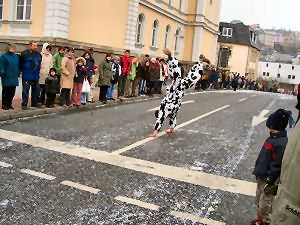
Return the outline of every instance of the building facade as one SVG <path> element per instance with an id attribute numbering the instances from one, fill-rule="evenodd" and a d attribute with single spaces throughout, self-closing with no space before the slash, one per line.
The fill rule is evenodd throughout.
<path id="1" fill-rule="evenodd" d="M 186 61 L 196 61 L 201 53 L 214 62 L 216 58 L 217 41 L 219 29 L 219 23 L 221 0 L 87 0 L 83 1 L 75 0 L 0 0 L 1 16 L 0 21 L 0 51 L 6 41 L 13 41 L 24 45 L 31 40 L 36 40 L 42 42 L 47 41 L 55 45 L 72 46 L 78 49 L 85 49 L 92 46 L 96 52 L 103 53 L 108 51 L 119 55 L 126 49 L 130 49 L 136 55 L 149 54 L 153 56 L 163 56 L 162 50 L 167 46 L 180 59 Z"/>
<path id="2" fill-rule="evenodd" d="M 219 28 L 220 34 L 218 38 L 218 54 L 217 67 L 227 69 L 233 72 L 239 73 L 242 76 L 246 75 L 250 79 L 256 79 L 258 71 L 258 64 L 260 56 L 260 48 L 258 44 L 258 36 L 256 31 L 248 26 L 244 25 L 242 22 L 238 21 L 234 23 L 220 23 Z"/>
<path id="3" fill-rule="evenodd" d="M 287 64 L 270 62 L 259 62 L 259 70 L 258 77 L 263 79 L 266 80 L 271 80 L 279 82 L 277 83 L 287 84 L 298 85 L 300 82 L 300 65 Z"/>

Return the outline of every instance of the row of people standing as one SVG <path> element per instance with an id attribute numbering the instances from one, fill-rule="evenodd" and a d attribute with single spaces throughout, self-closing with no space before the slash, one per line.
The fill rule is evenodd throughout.
<path id="1" fill-rule="evenodd" d="M 118 85 L 117 92 L 117 97 L 121 100 L 125 98 L 131 97 L 135 97 L 138 95 L 147 95 L 151 96 L 155 93 L 162 93 L 162 89 L 164 84 L 166 84 L 168 77 L 168 69 L 164 59 L 160 59 L 152 58 L 151 61 L 147 54 L 144 58 L 130 57 L 130 51 L 126 50 L 123 56 L 120 57 L 116 56 L 112 58 L 111 54 L 106 54 L 106 57 L 101 62 L 99 66 L 99 80 L 98 84 L 100 88 L 99 100 L 105 103 L 109 100 L 114 100 L 113 96 L 114 92 L 114 88 L 116 84 Z"/>

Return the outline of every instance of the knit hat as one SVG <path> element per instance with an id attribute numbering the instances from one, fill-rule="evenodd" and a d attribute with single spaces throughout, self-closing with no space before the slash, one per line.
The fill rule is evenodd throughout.
<path id="1" fill-rule="evenodd" d="M 76 59 L 76 63 L 79 63 L 77 62 L 82 61 L 82 62 L 85 66 L 86 62 L 86 61 L 83 57 L 79 57 L 77 58 Z"/>
<path id="2" fill-rule="evenodd" d="M 55 68 L 51 68 L 49 71 L 50 74 L 53 70 L 55 73 L 57 72 Z"/>
<path id="3" fill-rule="evenodd" d="M 114 56 L 114 60 L 116 60 L 120 61 L 120 57 L 118 56 Z"/>
<path id="4" fill-rule="evenodd" d="M 280 109 L 278 109 L 278 110 L 271 114 L 267 120 L 266 122 L 266 126 L 271 129 L 281 131 L 285 130 L 289 122 L 290 126 L 290 128 L 294 125 L 294 121 L 292 116 L 292 112 L 288 110 Z"/>

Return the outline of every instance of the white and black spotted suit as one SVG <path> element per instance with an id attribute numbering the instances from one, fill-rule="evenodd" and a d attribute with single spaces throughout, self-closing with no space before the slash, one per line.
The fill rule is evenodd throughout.
<path id="1" fill-rule="evenodd" d="M 193 65 L 192 69 L 191 69 L 186 77 L 182 79 L 181 69 L 178 65 L 178 61 L 175 57 L 169 56 L 168 63 L 169 75 L 172 80 L 171 84 L 167 87 L 166 94 L 160 105 L 157 115 L 157 120 L 155 126 L 155 130 L 159 131 L 160 130 L 165 119 L 169 116 L 170 122 L 170 128 L 176 128 L 176 119 L 177 113 L 182 103 L 182 99 L 185 93 L 185 90 L 192 87 L 199 80 L 203 74 L 203 65 L 200 61 Z"/>

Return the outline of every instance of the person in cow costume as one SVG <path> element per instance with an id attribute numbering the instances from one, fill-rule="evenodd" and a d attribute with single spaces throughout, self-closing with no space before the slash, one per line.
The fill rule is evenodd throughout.
<path id="1" fill-rule="evenodd" d="M 206 60 L 203 55 L 200 55 L 199 60 L 196 64 L 194 64 L 189 72 L 185 78 L 183 78 L 183 74 L 181 74 L 181 69 L 179 65 L 178 66 L 178 61 L 175 57 L 171 56 L 171 53 L 169 49 L 165 49 L 164 52 L 168 57 L 168 65 L 169 75 L 172 80 L 170 85 L 167 87 L 166 94 L 161 103 L 158 110 L 154 113 L 157 119 L 155 124 L 154 131 L 150 136 L 152 137 L 156 137 L 162 126 L 166 118 L 170 118 L 170 129 L 165 132 L 168 133 L 173 133 L 176 126 L 176 117 L 182 103 L 182 99 L 184 95 L 186 90 L 196 84 L 196 82 L 200 79 L 203 74 L 203 62 Z"/>

